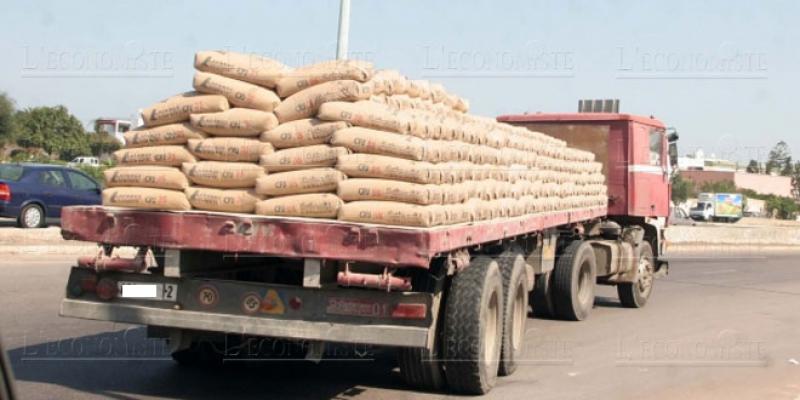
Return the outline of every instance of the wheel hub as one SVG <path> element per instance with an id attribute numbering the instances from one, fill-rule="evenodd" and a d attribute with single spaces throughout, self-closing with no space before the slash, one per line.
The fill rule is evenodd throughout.
<path id="1" fill-rule="evenodd" d="M 637 285 L 639 288 L 640 293 L 644 294 L 649 292 L 652 286 L 653 280 L 653 271 L 652 264 L 647 258 L 643 258 L 639 261 L 638 270 L 638 278 Z"/>
<path id="2" fill-rule="evenodd" d="M 24 221 L 26 226 L 31 227 L 39 226 L 41 222 L 41 216 L 37 209 L 29 209 L 24 216 Z"/>

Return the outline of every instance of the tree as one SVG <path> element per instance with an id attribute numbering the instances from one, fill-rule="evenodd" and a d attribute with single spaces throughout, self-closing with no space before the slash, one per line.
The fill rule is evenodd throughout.
<path id="1" fill-rule="evenodd" d="M 800 208 L 793 198 L 774 196 L 766 199 L 766 204 L 769 210 L 774 213 L 774 216 L 781 219 L 793 219 L 800 209 Z"/>
<path id="2" fill-rule="evenodd" d="M 760 163 L 756 160 L 750 160 L 750 161 L 746 169 L 748 173 L 758 174 L 762 173 L 762 171 Z"/>
<path id="3" fill-rule="evenodd" d="M 14 123 L 14 118 L 15 106 L 14 102 L 7 94 L 0 92 L 0 142 L 13 142 L 15 134 Z"/>
<path id="4" fill-rule="evenodd" d="M 694 183 L 691 181 L 683 179 L 679 173 L 673 174 L 672 183 L 672 201 L 676 204 L 680 204 L 686 202 L 693 193 L 694 189 Z"/>
<path id="5" fill-rule="evenodd" d="M 37 107 L 19 111 L 15 115 L 15 121 L 18 132 L 17 144 L 23 147 L 40 148 L 46 151 L 51 157 L 56 155 L 62 160 L 70 160 L 77 156 L 86 155 L 91 152 L 89 141 L 81 123 L 75 116 L 71 115 L 63 105 L 54 107 Z"/>
<path id="6" fill-rule="evenodd" d="M 98 157 L 112 153 L 121 148 L 121 144 L 118 140 L 107 133 L 102 131 L 96 131 L 88 135 L 90 150 L 91 148 L 91 154 Z"/>
<path id="7" fill-rule="evenodd" d="M 792 157 L 788 157 L 782 167 L 780 174 L 783 176 L 791 177 L 793 175 L 794 169 L 794 165 L 792 161 Z"/>
<path id="8" fill-rule="evenodd" d="M 705 193 L 734 193 L 738 192 L 738 189 L 733 181 L 716 181 L 714 182 L 706 182 L 701 185 L 700 192 Z"/>
<path id="9" fill-rule="evenodd" d="M 795 200 L 800 202 L 800 161 L 794 162 L 794 164 L 790 175 L 792 179 L 791 184 L 792 182 L 792 194 Z"/>
<path id="10" fill-rule="evenodd" d="M 781 173 L 786 171 L 786 166 L 791 164 L 791 152 L 788 145 L 783 141 L 778 142 L 770 152 L 768 157 L 768 161 L 766 167 L 766 173 L 771 174 L 775 172 Z"/>

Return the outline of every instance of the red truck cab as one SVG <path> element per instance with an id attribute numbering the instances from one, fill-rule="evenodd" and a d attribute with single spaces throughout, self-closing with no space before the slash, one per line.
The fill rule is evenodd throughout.
<path id="1" fill-rule="evenodd" d="M 628 224 L 637 220 L 644 226 L 657 257 L 663 253 L 663 230 L 666 226 L 670 208 L 671 190 L 671 173 L 677 157 L 676 148 L 677 134 L 669 132 L 667 127 L 657 118 L 617 113 L 593 112 L 574 113 L 532 113 L 499 116 L 498 121 L 528 128 L 566 141 L 569 146 L 592 152 L 603 165 L 603 172 L 606 177 L 609 197 L 608 214 L 609 218 Z"/>

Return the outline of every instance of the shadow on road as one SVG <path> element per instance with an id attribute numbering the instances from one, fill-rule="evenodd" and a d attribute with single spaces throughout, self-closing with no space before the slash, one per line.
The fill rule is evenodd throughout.
<path id="1" fill-rule="evenodd" d="M 410 390 L 402 381 L 394 360 L 394 352 L 389 350 L 360 354 L 357 358 L 323 361 L 318 364 L 308 361 L 263 360 L 226 362 L 220 366 L 204 368 L 179 366 L 170 359 L 168 348 L 162 340 L 146 339 L 145 328 L 133 328 L 128 330 L 81 337 L 20 347 L 8 351 L 17 381 L 53 384 L 109 398 L 127 399 L 145 396 L 188 399 L 214 399 L 234 397 L 238 399 L 259 398 L 338 399 L 355 397 L 370 387 L 399 390 Z M 341 354 L 348 354 L 346 348 Z"/>

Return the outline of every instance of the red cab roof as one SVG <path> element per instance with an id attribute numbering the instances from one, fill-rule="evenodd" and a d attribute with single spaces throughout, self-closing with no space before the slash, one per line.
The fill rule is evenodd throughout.
<path id="1" fill-rule="evenodd" d="M 628 114 L 610 113 L 533 113 L 529 114 L 518 114 L 502 115 L 497 117 L 497 121 L 510 123 L 531 122 L 587 122 L 610 121 L 631 121 L 660 128 L 665 128 L 665 125 L 659 120 L 653 117 L 646 117 Z"/>

